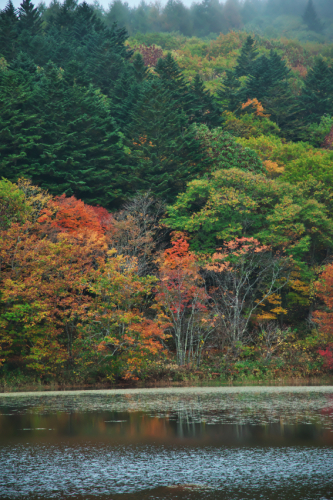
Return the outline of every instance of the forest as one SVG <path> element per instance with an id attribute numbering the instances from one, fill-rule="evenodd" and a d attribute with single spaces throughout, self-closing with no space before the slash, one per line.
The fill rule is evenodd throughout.
<path id="1" fill-rule="evenodd" d="M 17 10 L 10 0 L 0 14 L 0 380 L 3 386 L 38 383 L 81 384 L 214 380 L 221 382 L 331 376 L 333 368 L 333 28 L 332 4 L 328 1 L 267 2 L 227 0 L 224 4 L 207 0 L 187 8 L 180 2 L 170 0 L 163 9 L 143 3 L 135 9 L 116 0 L 106 13 L 98 3 L 91 5 L 70 0 L 51 2 L 49 7 L 24 0 Z M 290 39 L 273 29 L 268 37 L 259 17 L 280 19 L 279 27 L 301 17 Z M 233 22 L 227 23 L 227 12 L 234 12 Z"/>

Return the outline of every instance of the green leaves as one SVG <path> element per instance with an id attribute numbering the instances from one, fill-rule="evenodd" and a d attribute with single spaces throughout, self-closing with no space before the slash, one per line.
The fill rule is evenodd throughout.
<path id="1" fill-rule="evenodd" d="M 298 261 L 305 261 L 310 264 L 322 261 L 328 248 L 333 248 L 333 224 L 327 206 L 311 197 L 303 185 L 294 186 L 268 179 L 264 176 L 236 169 L 215 171 L 209 178 L 193 181 L 189 184 L 185 193 L 179 196 L 175 204 L 167 209 L 169 217 L 165 220 L 165 224 L 173 229 L 189 232 L 192 248 L 200 252 L 213 252 L 222 242 L 243 236 L 256 238 L 263 244 L 270 244 L 275 251 L 286 252 Z"/>

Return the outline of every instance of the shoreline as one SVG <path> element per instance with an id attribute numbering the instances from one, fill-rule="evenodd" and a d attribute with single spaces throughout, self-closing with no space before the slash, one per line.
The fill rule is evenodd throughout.
<path id="1" fill-rule="evenodd" d="M 324 377 L 300 378 L 293 378 L 289 377 L 270 380 L 249 380 L 226 382 L 211 380 L 206 380 L 182 382 L 171 382 L 161 381 L 161 382 L 105 384 L 94 384 L 90 385 L 70 384 L 31 384 L 12 386 L 0 386 L 0 397 L 8 395 L 49 394 L 59 394 L 96 393 L 113 392 L 119 394 L 132 391 L 139 392 L 146 392 L 154 389 L 163 391 L 185 389 L 230 389 L 232 390 L 246 388 L 282 388 L 332 388 L 333 392 L 333 376 L 328 376 Z"/>

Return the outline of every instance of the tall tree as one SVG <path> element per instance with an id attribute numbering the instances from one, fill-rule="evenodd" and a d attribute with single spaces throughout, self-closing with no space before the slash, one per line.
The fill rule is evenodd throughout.
<path id="1" fill-rule="evenodd" d="M 248 36 L 245 43 L 243 44 L 240 55 L 237 59 L 237 64 L 235 68 L 235 73 L 236 77 L 248 76 L 251 72 L 253 68 L 253 64 L 255 60 L 258 55 L 258 51 L 255 45 L 255 40 L 250 36 Z"/>
<path id="2" fill-rule="evenodd" d="M 0 54 L 5 57 L 9 63 L 15 56 L 17 52 L 17 39 L 18 35 L 17 28 L 18 21 L 16 8 L 15 9 L 11 0 L 9 0 L 6 6 L 0 13 Z"/>
<path id="3" fill-rule="evenodd" d="M 326 113 L 330 115 L 333 114 L 333 72 L 324 59 L 318 58 L 313 67 L 309 72 L 305 80 L 305 84 L 300 97 L 300 105 L 303 110 L 303 116 L 307 122 L 319 122 L 321 117 Z"/>
<path id="4" fill-rule="evenodd" d="M 122 139 L 104 96 L 92 87 L 82 88 L 76 85 L 68 85 L 63 76 L 64 72 L 50 63 L 38 75 L 38 81 L 32 86 L 33 75 L 29 77 L 29 73 L 8 71 L 0 81 L 2 99 L 6 105 L 0 107 L 0 120 L 4 125 L 1 129 L 2 140 L 1 149 L 0 175 L 5 175 L 12 180 L 25 175 L 54 194 L 74 194 L 90 203 L 110 206 L 122 201 L 121 189 L 126 186 L 126 181 L 117 182 L 125 173 L 121 167 L 123 156 Z"/>
<path id="5" fill-rule="evenodd" d="M 188 180 L 205 171 L 210 159 L 205 157 L 199 142 L 196 138 L 196 132 L 193 126 L 188 126 L 188 120 L 184 112 L 180 110 L 177 102 L 170 91 L 165 89 L 164 82 L 156 78 L 152 80 L 144 82 L 141 93 L 132 113 L 132 123 L 128 130 L 129 145 L 132 150 L 131 156 L 133 168 L 137 177 L 128 179 L 134 190 L 139 189 L 144 190 L 151 189 L 153 193 L 169 201 L 173 200 L 178 193 L 184 189 Z"/>
<path id="6" fill-rule="evenodd" d="M 316 11 L 313 4 L 313 0 L 308 0 L 308 2 L 305 11 L 303 15 L 303 20 L 310 30 L 317 32 L 321 32 L 323 28 L 323 26 L 319 19 Z"/>
<path id="7" fill-rule="evenodd" d="M 38 7 L 35 7 L 31 0 L 23 0 L 18 9 L 18 27 L 20 32 L 27 30 L 31 36 L 36 36 L 41 32 L 43 23 Z"/>
<path id="8" fill-rule="evenodd" d="M 221 87 L 218 89 L 217 94 L 218 99 L 221 101 L 222 108 L 226 109 L 230 111 L 235 111 L 240 105 L 242 101 L 243 97 L 240 93 L 241 83 L 238 77 L 236 76 L 235 71 L 227 69 L 225 78 L 223 79 Z"/>
<path id="9" fill-rule="evenodd" d="M 206 90 L 203 82 L 199 74 L 196 74 L 189 88 L 189 94 L 190 108 L 187 114 L 189 115 L 190 123 L 206 124 L 210 128 L 219 126 L 222 122 L 222 111 L 215 100 L 215 99 L 211 94 L 209 90 Z M 192 109 L 192 115 L 190 114 Z"/>

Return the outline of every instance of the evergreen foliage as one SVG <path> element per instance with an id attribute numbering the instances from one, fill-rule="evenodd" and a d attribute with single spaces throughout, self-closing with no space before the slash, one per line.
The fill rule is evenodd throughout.
<path id="1" fill-rule="evenodd" d="M 303 111 L 303 115 L 306 121 L 318 123 L 324 114 L 333 114 L 333 71 L 322 58 L 318 58 L 313 68 L 309 72 L 305 80 L 305 84 L 300 99 L 300 105 Z"/>
<path id="2" fill-rule="evenodd" d="M 198 73 L 194 78 L 193 82 L 191 82 L 189 89 L 189 98 L 191 105 L 192 115 L 190 115 L 191 111 L 188 112 L 190 123 L 201 123 L 205 124 L 210 128 L 219 126 L 222 122 L 222 111 L 217 104 L 215 99 L 208 90 L 206 90 L 203 82 Z"/>
<path id="3" fill-rule="evenodd" d="M 116 202 L 122 195 L 120 178 L 123 174 L 120 166 L 122 155 L 121 136 L 103 96 L 92 87 L 85 89 L 78 86 L 68 86 L 60 70 L 50 63 L 39 73 L 35 84 L 36 76 L 25 71 L 15 72 L 11 70 L 3 74 L 0 82 L 1 94 L 0 121 L 1 139 L 0 175 L 16 180 L 23 175 L 31 179 L 54 194 L 75 195 L 92 203 L 108 206 Z"/>
<path id="4" fill-rule="evenodd" d="M 255 40 L 249 35 L 246 40 L 241 49 L 241 53 L 237 59 L 237 64 L 235 70 L 235 75 L 237 78 L 250 75 L 252 72 L 254 62 L 258 55 L 258 51 L 255 46 Z"/>
<path id="5" fill-rule="evenodd" d="M 316 11 L 313 4 L 313 0 L 308 0 L 308 2 L 305 11 L 303 15 L 303 20 L 310 30 L 317 32 L 321 32 L 323 28 L 322 24 L 319 19 Z"/>
<path id="6" fill-rule="evenodd" d="M 38 8 L 34 6 L 31 0 L 23 0 L 18 9 L 18 28 L 19 32 L 23 32 L 25 29 L 29 34 L 31 36 L 35 36 L 41 33 L 42 27 L 43 22 Z"/>
<path id="7" fill-rule="evenodd" d="M 171 203 L 179 191 L 183 191 L 188 181 L 208 169 L 210 161 L 203 153 L 200 142 L 196 139 L 196 132 L 193 126 L 189 126 L 185 113 L 181 110 L 171 90 L 165 88 L 164 82 L 155 78 L 149 81 L 144 82 L 137 102 L 132 111 L 132 122 L 127 134 L 132 140 L 128 145 L 132 150 L 130 157 L 134 163 L 132 168 L 134 177 L 129 179 L 133 190 L 149 190 Z"/>
<path id="8" fill-rule="evenodd" d="M 0 13 L 0 54 L 5 57 L 7 61 L 11 61 L 15 56 L 17 50 L 18 40 L 18 36 L 17 27 L 18 21 L 16 9 L 15 9 L 11 0 L 9 0 L 6 6 Z"/>

